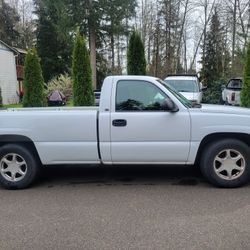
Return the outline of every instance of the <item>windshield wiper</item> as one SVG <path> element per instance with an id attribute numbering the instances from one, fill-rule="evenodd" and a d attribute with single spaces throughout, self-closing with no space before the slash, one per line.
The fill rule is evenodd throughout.
<path id="1" fill-rule="evenodd" d="M 178 90 L 178 92 L 189 92 L 191 91 L 185 90 Z"/>

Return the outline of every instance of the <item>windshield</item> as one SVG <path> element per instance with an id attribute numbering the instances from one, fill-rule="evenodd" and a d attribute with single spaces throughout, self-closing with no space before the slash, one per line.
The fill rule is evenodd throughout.
<path id="1" fill-rule="evenodd" d="M 193 106 L 192 102 L 185 98 L 183 95 L 176 91 L 176 89 L 175 89 L 167 83 L 166 82 L 159 79 L 156 80 L 161 84 L 182 103 L 185 107 L 192 108 Z"/>
<path id="2" fill-rule="evenodd" d="M 165 83 L 166 82 L 175 89 L 179 92 L 199 92 L 199 88 L 196 80 L 192 80 L 180 79 L 165 79 Z"/>
<path id="3" fill-rule="evenodd" d="M 233 79 L 231 80 L 230 80 L 227 86 L 227 88 L 236 89 L 241 89 L 242 87 L 242 80 L 240 79 Z"/>

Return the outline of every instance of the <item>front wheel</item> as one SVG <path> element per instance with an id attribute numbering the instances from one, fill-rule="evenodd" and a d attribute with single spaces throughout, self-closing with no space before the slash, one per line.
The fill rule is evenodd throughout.
<path id="1" fill-rule="evenodd" d="M 39 163 L 33 153 L 27 148 L 17 144 L 8 144 L 0 147 L 0 184 L 6 188 L 11 189 L 22 189 L 28 187 L 34 180 L 37 176 L 40 168 Z"/>
<path id="2" fill-rule="evenodd" d="M 229 188 L 235 187 L 239 187 L 245 184 L 249 180 L 250 176 L 250 151 L 248 145 L 238 140 L 234 139 L 225 139 L 211 143 L 210 143 L 204 151 L 202 155 L 200 167 L 203 174 L 211 183 L 219 187 L 225 187 Z"/>

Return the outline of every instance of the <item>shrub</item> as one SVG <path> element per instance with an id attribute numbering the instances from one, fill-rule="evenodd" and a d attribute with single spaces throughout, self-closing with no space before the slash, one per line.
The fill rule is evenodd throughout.
<path id="1" fill-rule="evenodd" d="M 81 36 L 79 32 L 78 32 L 74 43 L 73 54 L 72 69 L 73 91 L 73 102 L 75 106 L 85 106 L 83 105 L 89 106 L 94 104 L 94 96 L 92 84 L 91 73 L 90 59 L 88 50 L 87 49 L 85 39 Z"/>
<path id="2" fill-rule="evenodd" d="M 42 74 L 42 72 L 39 60 L 35 49 L 30 49 L 27 54 L 25 59 L 24 72 L 24 89 L 23 106 L 26 107 L 39 107 L 46 106 L 47 103 L 46 100 L 44 89 L 44 82 Z"/>
<path id="3" fill-rule="evenodd" d="M 134 31 L 131 36 L 129 41 L 127 57 L 127 73 L 130 75 L 145 75 L 146 73 L 146 63 L 144 46 L 143 44 L 140 36 L 139 33 Z"/>
<path id="4" fill-rule="evenodd" d="M 212 83 L 209 88 L 205 91 L 204 92 L 202 102 L 204 103 L 215 104 L 219 104 L 220 102 L 221 97 L 222 93 L 221 87 L 224 83 L 226 81 L 220 80 L 222 81 L 217 81 Z"/>
<path id="5" fill-rule="evenodd" d="M 244 107 L 250 107 L 250 41 L 249 41 L 246 54 L 245 61 L 243 76 L 243 87 L 241 91 L 241 105 Z"/>
<path id="6" fill-rule="evenodd" d="M 64 94 L 67 99 L 67 100 L 71 98 L 73 94 L 72 85 L 72 80 L 70 76 L 66 73 L 64 74 L 62 74 L 57 77 L 55 77 L 48 82 L 46 92 L 47 95 L 53 91 L 56 90 L 58 90 Z"/>

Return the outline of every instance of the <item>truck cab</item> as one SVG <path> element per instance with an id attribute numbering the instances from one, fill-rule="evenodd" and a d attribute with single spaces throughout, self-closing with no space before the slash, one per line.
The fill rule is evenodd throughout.
<path id="1" fill-rule="evenodd" d="M 112 164 L 141 164 L 145 163 L 162 164 L 185 164 L 188 160 L 191 133 L 190 116 L 188 109 L 179 102 L 178 98 L 183 98 L 170 92 L 166 94 L 166 87 L 163 81 L 156 78 L 137 76 L 119 76 L 107 78 L 103 86 L 101 102 L 100 101 L 99 120 L 100 146 L 102 156 L 109 156 L 102 159 L 104 163 L 109 163 L 105 160 L 112 159 Z M 171 100 L 175 106 L 171 108 L 166 107 L 166 100 Z M 106 123 L 110 129 L 102 126 Z M 105 142 L 110 141 L 110 146 Z M 182 128 L 185 123 L 185 129 Z"/>

